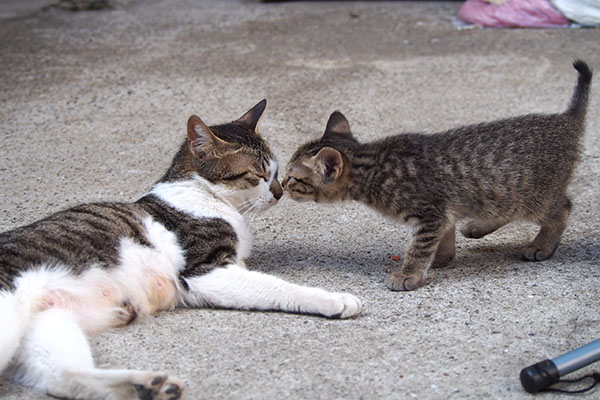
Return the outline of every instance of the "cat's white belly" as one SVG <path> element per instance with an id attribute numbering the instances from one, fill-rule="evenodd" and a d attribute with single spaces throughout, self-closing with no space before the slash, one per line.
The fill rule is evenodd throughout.
<path id="1" fill-rule="evenodd" d="M 74 275 L 67 266 L 47 265 L 24 273 L 17 281 L 17 296 L 34 299 L 30 311 L 35 314 L 49 308 L 57 307 L 71 310 L 83 330 L 89 333 L 97 333 L 112 327 L 126 324 L 135 316 L 134 311 L 139 316 L 146 316 L 161 310 L 173 309 L 180 300 L 178 274 L 185 262 L 183 251 L 177 242 L 175 235 L 148 216 L 144 222 L 148 239 L 152 247 L 145 246 L 124 237 L 121 242 L 119 265 L 109 268 L 98 266 L 92 266 L 79 275 Z"/>
<path id="2" fill-rule="evenodd" d="M 159 223 L 154 221 L 148 216 L 144 222 L 146 229 L 147 238 L 154 247 L 149 247 L 138 244 L 127 238 L 123 239 L 121 243 L 121 263 L 111 274 L 124 298 L 133 305 L 138 313 L 149 315 L 160 310 L 171 309 L 176 306 L 180 299 L 178 295 L 180 287 L 178 277 L 180 271 L 184 268 L 185 263 L 184 250 L 179 246 L 175 234 L 169 231 Z"/>

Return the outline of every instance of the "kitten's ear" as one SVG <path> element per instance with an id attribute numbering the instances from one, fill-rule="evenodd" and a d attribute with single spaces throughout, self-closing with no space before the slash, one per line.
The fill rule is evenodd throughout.
<path id="1" fill-rule="evenodd" d="M 255 132 L 263 114 L 267 104 L 267 100 L 264 99 L 258 103 L 248 111 L 235 122 L 237 122 L 247 128 Z"/>
<path id="2" fill-rule="evenodd" d="M 335 136 L 343 136 L 352 137 L 349 124 L 347 120 L 341 112 L 335 111 L 330 115 L 323 137 L 323 139 L 331 138 Z"/>
<path id="3" fill-rule="evenodd" d="M 335 180 L 342 175 L 343 169 L 343 158 L 341 153 L 336 149 L 329 147 L 323 147 L 312 159 L 313 161 L 318 173 L 323 177 L 325 181 L 329 183 Z"/>
<path id="4" fill-rule="evenodd" d="M 193 155 L 200 159 L 212 158 L 228 151 L 232 150 L 233 145 L 217 137 L 205 123 L 196 115 L 192 115 L 188 120 L 187 126 L 188 144 Z"/>

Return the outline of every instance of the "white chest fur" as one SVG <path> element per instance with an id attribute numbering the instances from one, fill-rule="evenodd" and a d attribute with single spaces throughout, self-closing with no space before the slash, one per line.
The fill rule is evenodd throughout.
<path id="1" fill-rule="evenodd" d="M 155 195 L 163 201 L 179 211 L 184 212 L 196 218 L 221 218 L 228 222 L 233 228 L 238 238 L 237 255 L 237 260 L 239 264 L 250 255 L 252 244 L 252 233 L 241 214 L 231 205 L 216 194 L 217 190 L 212 189 L 213 184 L 202 178 L 197 176 L 192 179 L 186 181 L 168 182 L 157 183 L 151 190 L 149 194 Z"/>

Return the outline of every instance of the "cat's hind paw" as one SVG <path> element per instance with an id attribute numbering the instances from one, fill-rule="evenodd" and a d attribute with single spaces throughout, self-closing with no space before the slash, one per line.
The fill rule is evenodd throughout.
<path id="1" fill-rule="evenodd" d="M 163 375 L 159 375 L 157 374 L 150 377 L 142 382 L 134 384 L 137 394 L 137 398 L 140 400 L 176 400 L 183 399 L 184 391 L 184 385 L 176 379 Z"/>

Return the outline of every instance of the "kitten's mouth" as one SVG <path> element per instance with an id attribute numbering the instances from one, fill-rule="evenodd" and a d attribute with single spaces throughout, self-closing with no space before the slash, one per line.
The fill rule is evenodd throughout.
<path id="1" fill-rule="evenodd" d="M 285 191 L 292 200 L 299 202 L 306 202 L 313 201 L 313 200 L 312 196 L 306 194 L 302 194 L 297 192 L 288 190 L 286 189 Z"/>
<path id="2" fill-rule="evenodd" d="M 282 185 L 285 193 L 293 200 L 298 202 L 302 202 L 315 201 L 314 191 L 304 182 L 296 178 L 292 177 L 288 177 L 283 180 Z M 303 185 L 302 190 L 298 187 L 298 182 Z"/>

